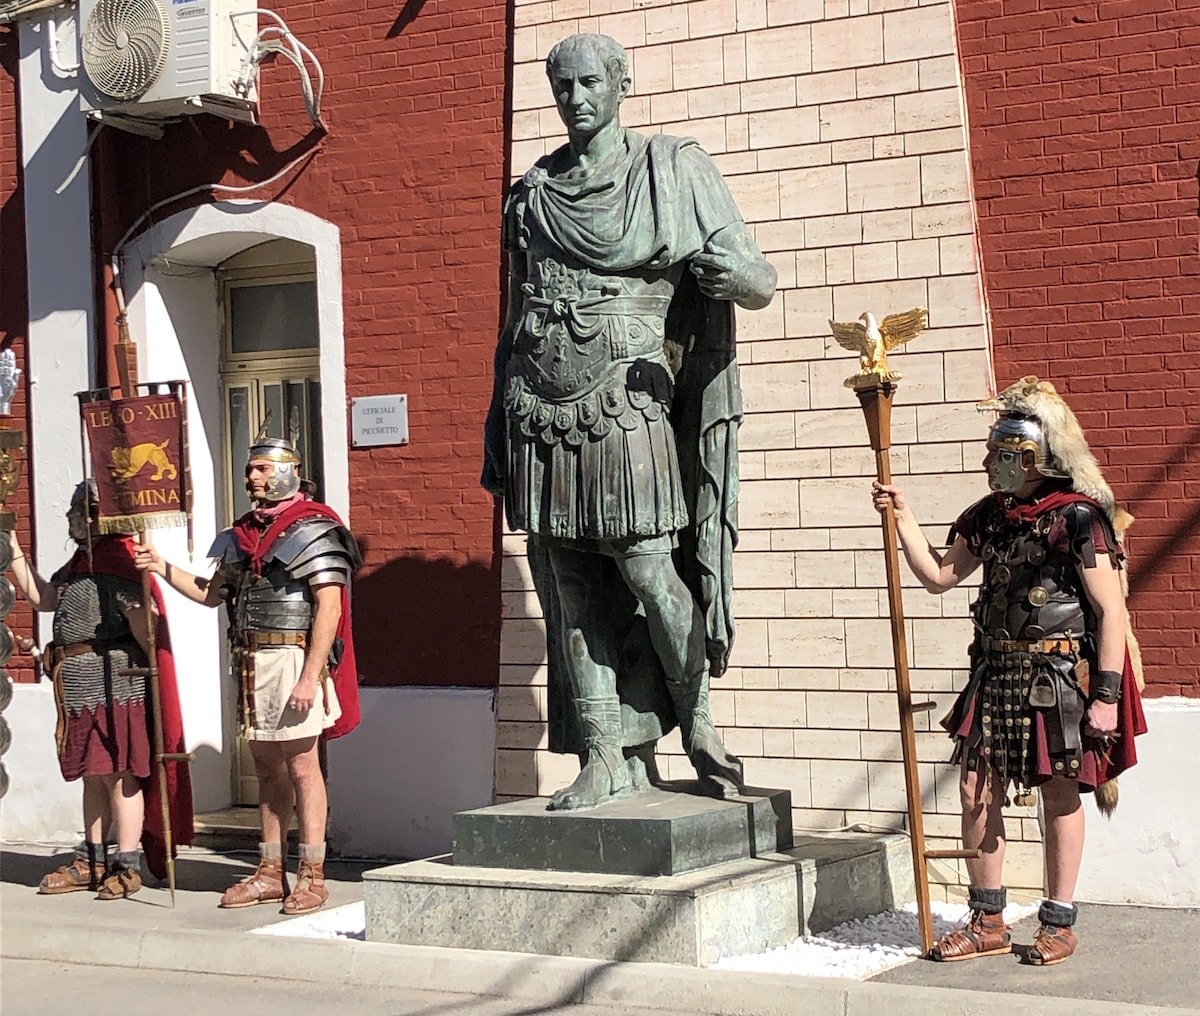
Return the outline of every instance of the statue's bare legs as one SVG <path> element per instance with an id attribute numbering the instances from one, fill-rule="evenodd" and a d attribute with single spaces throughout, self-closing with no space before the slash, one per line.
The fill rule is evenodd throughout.
<path id="1" fill-rule="evenodd" d="M 555 547 L 549 553 L 560 598 L 565 654 L 589 752 L 579 775 L 571 785 L 553 795 L 549 806 L 553 811 L 586 808 L 634 791 L 623 753 L 620 705 L 616 689 L 616 634 L 610 631 L 606 606 L 600 598 L 603 555 Z M 614 556 L 623 581 L 644 606 L 653 646 L 663 666 L 669 691 L 680 723 L 683 744 L 702 782 L 717 796 L 730 796 L 742 792 L 742 763 L 725 748 L 713 724 L 709 706 L 709 678 L 703 618 L 689 590 L 676 571 L 668 553 L 653 553 Z"/>

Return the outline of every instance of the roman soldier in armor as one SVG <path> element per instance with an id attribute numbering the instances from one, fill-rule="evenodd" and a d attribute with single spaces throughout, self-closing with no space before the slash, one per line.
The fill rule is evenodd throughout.
<path id="1" fill-rule="evenodd" d="M 1012 951 L 1011 935 L 1003 914 L 1007 898 L 1001 879 L 1006 835 L 1002 810 L 1013 788 L 1017 803 L 1032 804 L 1035 787 L 1043 795 L 1047 896 L 1039 910 L 1040 927 L 1026 958 L 1036 966 L 1065 961 L 1076 949 L 1074 891 L 1082 857 L 1085 824 L 1079 793 L 1095 792 L 1099 808 L 1109 815 L 1116 804 L 1116 775 L 1136 762 L 1134 736 L 1146 730 L 1140 703 L 1140 656 L 1126 614 L 1121 536 L 1133 519 L 1117 506 L 1074 416 L 1050 383 L 1029 376 L 979 407 L 1001 412 L 989 433 L 984 464 L 992 494 L 969 507 L 951 527 L 944 554 L 927 542 L 899 486 L 873 484 L 874 505 L 882 513 L 892 503 L 902 546 L 910 568 L 928 591 L 942 594 L 983 567 L 982 584 L 972 608 L 975 636 L 970 649 L 970 678 L 943 724 L 956 742 L 951 761 L 960 764 L 963 845 L 981 855 L 967 860 L 970 916 L 966 926 L 940 938 L 931 957 L 950 962 Z"/>
<path id="2" fill-rule="evenodd" d="M 349 609 L 348 585 L 361 560 L 355 539 L 332 509 L 308 497 L 294 441 L 259 435 L 249 452 L 245 484 L 255 507 L 217 537 L 208 555 L 216 561 L 215 574 L 206 580 L 166 563 L 151 547 L 139 551 L 139 566 L 161 575 L 178 592 L 205 605 L 227 604 L 234 677 L 238 684 L 240 726 L 249 743 L 259 785 L 262 838 L 257 871 L 225 892 L 219 905 L 226 909 L 281 902 L 284 914 L 297 915 L 316 911 L 329 899 L 324 877 L 327 794 L 318 754 L 318 739 L 336 737 L 353 730 L 360 718 Z M 289 893 L 286 872 L 286 844 L 293 803 L 299 826 L 299 864 L 296 882 Z"/>
<path id="3" fill-rule="evenodd" d="M 131 896 L 142 888 L 140 844 L 151 872 L 163 879 L 167 873 L 159 784 L 152 776 L 154 762 L 147 693 L 148 618 L 132 538 L 121 535 L 101 535 L 97 525 L 98 504 L 94 482 L 77 485 L 67 515 L 69 535 L 77 548 L 70 560 L 46 580 L 32 567 L 13 533 L 8 533 L 13 577 L 35 611 L 53 611 L 53 640 L 43 652 L 45 670 L 52 682 L 57 713 L 56 744 L 61 773 L 66 781 L 82 780 L 84 837 L 72 862 L 43 877 L 38 892 L 47 895 L 81 891 L 95 891 L 99 900 L 114 900 Z M 181 753 L 183 736 L 169 636 L 157 589 L 152 587 L 165 751 Z M 167 763 L 167 793 L 175 845 L 192 842 L 191 790 L 186 763 Z"/>
<path id="4" fill-rule="evenodd" d="M 736 430 L 741 411 L 733 344 L 732 303 L 759 310 L 773 297 L 777 273 L 755 245 L 713 160 L 692 139 L 642 135 L 620 126 L 619 108 L 631 85 L 625 50 L 609 36 L 580 33 L 552 47 L 545 69 L 569 142 L 539 161 L 512 190 L 505 209 L 504 244 L 511 253 L 508 316 L 497 347 L 494 397 L 486 425 L 483 485 L 503 500 L 510 527 L 528 532 L 530 569 L 548 622 L 551 750 L 579 753 L 583 769 L 573 784 L 552 795 L 551 809 L 586 809 L 644 786 L 645 772 L 625 759 L 645 748 L 678 722 L 685 749 L 711 793 L 736 794 L 742 787 L 741 763 L 723 745 L 711 719 L 708 678 L 725 670 L 732 636 L 729 602 L 732 549 L 736 539 Z"/>

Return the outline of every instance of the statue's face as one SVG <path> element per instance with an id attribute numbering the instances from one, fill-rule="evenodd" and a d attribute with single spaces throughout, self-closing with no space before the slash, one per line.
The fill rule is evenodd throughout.
<path id="1" fill-rule="evenodd" d="M 550 82 L 559 113 L 569 134 L 590 137 L 617 118 L 619 106 L 629 88 L 630 79 L 612 81 L 601 57 L 592 46 L 573 48 L 559 57 L 550 76 Z"/>

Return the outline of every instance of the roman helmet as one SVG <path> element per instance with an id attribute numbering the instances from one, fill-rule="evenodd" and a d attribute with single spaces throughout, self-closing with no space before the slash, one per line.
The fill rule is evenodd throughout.
<path id="1" fill-rule="evenodd" d="M 1051 452 L 1042 424 L 1038 418 L 1015 412 L 1003 412 L 989 431 L 988 446 L 993 453 L 988 465 L 989 485 L 993 491 L 1009 493 L 1019 490 L 1026 483 L 1026 472 L 1023 463 L 1023 453 L 1027 451 L 1033 453 L 1035 469 L 1044 477 L 1067 478 L 1068 474 L 1063 471 Z"/>
<path id="2" fill-rule="evenodd" d="M 1033 451 L 1037 468 L 1044 476 L 1070 479 L 1072 489 L 1096 501 L 1112 521 L 1119 536 L 1133 519 L 1116 505 L 1113 493 L 1088 445 L 1082 428 L 1066 402 L 1050 382 L 1028 375 L 992 397 L 976 404 L 979 411 L 997 411 L 1001 414 L 989 433 L 989 444 L 1014 456 L 1019 466 L 1021 452 L 1027 449 Z"/>
<path id="3" fill-rule="evenodd" d="M 98 518 L 99 504 L 98 488 L 94 479 L 89 478 L 76 485 L 72 494 L 67 515 L 70 538 L 81 544 L 87 542 L 93 525 Z"/>
<path id="4" fill-rule="evenodd" d="M 294 407 L 289 424 L 289 439 L 268 436 L 269 412 L 249 450 L 247 462 L 266 460 L 274 463 L 274 471 L 266 484 L 265 499 L 273 503 L 289 499 L 302 490 L 300 473 L 301 461 L 297 448 L 299 437 L 299 413 Z"/>

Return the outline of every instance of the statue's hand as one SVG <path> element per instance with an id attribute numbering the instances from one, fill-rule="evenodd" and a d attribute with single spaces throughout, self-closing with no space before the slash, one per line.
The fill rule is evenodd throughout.
<path id="1" fill-rule="evenodd" d="M 775 287 L 776 275 L 774 268 L 763 258 L 752 259 L 735 250 L 714 250 L 710 248 L 693 256 L 690 262 L 690 269 L 697 278 L 702 293 L 712 299 L 733 301 L 748 309 L 760 309 L 769 303 Z"/>
<path id="2" fill-rule="evenodd" d="M 503 407 L 493 403 L 485 423 L 484 434 L 484 460 L 480 483 L 492 495 L 499 497 L 504 495 L 506 464 L 505 465 L 506 451 L 505 420 Z"/>
<path id="3" fill-rule="evenodd" d="M 708 297 L 719 300 L 735 300 L 747 288 L 749 264 L 745 258 L 730 252 L 702 252 L 695 255 L 690 262 L 691 271 L 697 278 L 700 290 Z"/>

